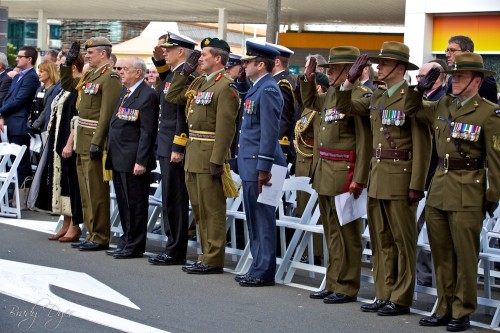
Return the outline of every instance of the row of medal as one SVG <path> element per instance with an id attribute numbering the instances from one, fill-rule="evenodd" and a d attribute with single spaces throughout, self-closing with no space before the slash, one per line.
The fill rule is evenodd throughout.
<path id="1" fill-rule="evenodd" d="M 167 95 L 170 84 L 170 82 L 166 82 L 164 88 L 163 93 L 164 91 L 164 95 Z"/>
<path id="2" fill-rule="evenodd" d="M 213 92 L 198 92 L 197 97 L 196 95 L 195 103 L 198 105 L 208 105 L 211 101 L 213 96 Z"/>
<path id="3" fill-rule="evenodd" d="M 116 115 L 119 119 L 127 121 L 137 121 L 137 120 L 139 116 L 139 111 L 140 110 L 121 107 L 120 107 Z"/>
<path id="4" fill-rule="evenodd" d="M 244 112 L 247 114 L 254 114 L 255 112 L 255 101 L 251 100 L 245 100 L 244 107 Z"/>
<path id="5" fill-rule="evenodd" d="M 332 109 L 325 109 L 325 121 L 328 122 L 340 120 L 344 118 L 345 116 L 345 114 L 340 112 L 335 108 L 330 108 Z"/>
<path id="6" fill-rule="evenodd" d="M 466 140 L 474 142 L 478 142 L 480 134 L 481 130 L 481 126 L 462 123 L 455 123 L 454 127 L 451 134 L 453 138 Z"/>
<path id="7" fill-rule="evenodd" d="M 405 122 L 405 115 L 403 111 L 397 110 L 388 110 L 386 109 L 382 111 L 382 124 L 384 125 L 388 125 L 403 126 Z"/>
<path id="8" fill-rule="evenodd" d="M 85 94 L 97 94 L 99 89 L 99 84 L 97 83 L 90 83 L 90 82 L 85 84 L 84 91 Z"/>

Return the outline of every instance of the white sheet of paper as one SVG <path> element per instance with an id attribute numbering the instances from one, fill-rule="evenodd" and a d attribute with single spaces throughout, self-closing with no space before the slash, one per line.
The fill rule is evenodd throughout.
<path id="1" fill-rule="evenodd" d="M 358 199 L 354 199 L 354 196 L 348 192 L 335 196 L 335 202 L 337 214 L 340 224 L 344 225 L 357 219 L 361 217 L 367 213 L 366 205 L 367 199 L 367 190 L 364 188 L 361 194 Z"/>
<path id="2" fill-rule="evenodd" d="M 272 206 L 277 207 L 278 204 L 282 197 L 282 191 L 284 182 L 287 172 L 287 167 L 276 165 L 272 165 L 271 171 L 272 177 L 270 181 L 272 185 L 270 186 L 263 186 L 261 195 L 260 193 L 257 199 L 257 202 L 268 205 Z"/>
<path id="3" fill-rule="evenodd" d="M 7 127 L 8 126 L 4 125 L 3 131 L 4 132 L 0 131 L 0 141 L 2 142 L 9 143 L 7 135 Z"/>

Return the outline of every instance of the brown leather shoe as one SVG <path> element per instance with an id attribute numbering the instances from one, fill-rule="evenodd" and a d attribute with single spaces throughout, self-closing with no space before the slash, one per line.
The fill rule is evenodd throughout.
<path id="1" fill-rule="evenodd" d="M 65 242 L 75 242 L 79 240 L 82 234 L 82 232 L 80 228 L 78 228 L 77 234 L 72 237 L 66 237 L 66 236 L 59 238 L 59 241 L 64 243 Z"/>

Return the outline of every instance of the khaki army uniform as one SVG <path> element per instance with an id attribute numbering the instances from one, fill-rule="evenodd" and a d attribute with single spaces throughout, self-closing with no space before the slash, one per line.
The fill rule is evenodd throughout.
<path id="1" fill-rule="evenodd" d="M 235 120 L 237 116 L 240 102 L 238 93 L 234 86 L 233 81 L 221 70 L 213 74 L 207 82 L 204 76 L 198 78 L 186 89 L 185 84 L 188 77 L 175 73 L 166 97 L 167 101 L 176 104 L 187 104 L 186 109 L 188 119 L 189 139 L 186 149 L 185 161 L 186 183 L 191 204 L 198 224 L 201 241 L 202 253 L 199 257 L 199 261 L 209 266 L 224 267 L 226 235 L 226 199 L 223 192 L 221 179 L 212 179 L 210 172 L 210 162 L 222 166 L 229 154 L 229 150 L 235 131 Z"/>
<path id="2" fill-rule="evenodd" d="M 408 190 L 424 191 L 426 176 L 431 154 L 431 139 L 429 127 L 403 116 L 405 99 L 409 89 L 406 81 L 389 97 L 385 89 L 377 89 L 370 98 L 351 99 L 351 91 L 338 91 L 337 106 L 340 111 L 369 117 L 372 131 L 372 155 L 369 174 L 367 211 L 372 251 L 373 274 L 375 282 L 376 298 L 402 306 L 409 307 L 412 303 L 415 281 L 417 230 L 416 212 L 417 204 L 408 205 Z"/>
<path id="3" fill-rule="evenodd" d="M 89 149 L 91 144 L 98 145 L 105 150 L 110 120 L 117 105 L 122 89 L 122 85 L 118 74 L 112 71 L 108 64 L 96 70 L 92 69 L 86 72 L 82 79 L 73 79 L 71 66 L 61 66 L 61 85 L 63 89 L 72 92 L 79 92 L 77 103 L 79 120 L 75 124 L 75 151 L 77 155 L 77 170 L 83 210 L 85 228 L 88 232 L 86 239 L 95 243 L 105 245 L 109 243 L 110 233 L 110 200 L 108 183 L 103 180 L 103 165 L 102 158 L 90 160 Z"/>
<path id="4" fill-rule="evenodd" d="M 358 219 L 343 226 L 339 223 L 335 205 L 335 196 L 342 193 L 348 192 L 350 183 L 355 182 L 365 186 L 367 182 L 371 147 L 370 143 L 371 137 L 367 119 L 360 117 L 348 116 L 337 111 L 337 98 L 335 88 L 330 88 L 327 93 L 317 94 L 315 82 L 301 82 L 301 93 L 304 106 L 322 111 L 318 130 L 315 134 L 314 154 L 316 158 L 312 178 L 313 188 L 319 193 L 320 219 L 323 225 L 327 244 L 329 261 L 327 267 L 326 290 L 356 298 L 360 285 L 362 220 Z M 370 96 L 372 91 L 356 82 L 352 93 L 355 99 L 365 96 Z"/>
<path id="5" fill-rule="evenodd" d="M 481 98 L 477 94 L 460 106 L 457 99 L 450 95 L 442 97 L 437 103 L 425 102 L 422 110 L 422 94 L 413 91 L 408 97 L 406 114 L 430 126 L 435 130 L 436 145 L 439 158 L 438 165 L 430 186 L 426 206 L 426 215 L 427 227 L 437 281 L 438 303 L 435 311 L 438 315 L 453 318 L 460 318 L 470 315 L 477 307 L 477 265 L 480 246 L 480 234 L 484 217 L 483 205 L 486 200 L 497 203 L 500 198 L 500 110 L 499 106 Z M 488 169 L 484 169 L 486 159 Z"/>

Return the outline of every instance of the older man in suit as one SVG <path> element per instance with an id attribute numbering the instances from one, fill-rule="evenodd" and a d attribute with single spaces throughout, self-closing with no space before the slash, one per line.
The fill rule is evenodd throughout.
<path id="1" fill-rule="evenodd" d="M 1 106 L 6 95 L 9 90 L 12 80 L 12 78 L 7 74 L 6 70 L 9 65 L 5 54 L 0 52 L 0 106 Z"/>
<path id="2" fill-rule="evenodd" d="M 28 118 L 30 112 L 33 99 L 37 89 L 40 85 L 39 79 L 37 74 L 33 67 L 35 65 L 38 55 L 36 49 L 30 46 L 25 46 L 20 49 L 16 58 L 17 66 L 20 71 L 13 79 L 10 87 L 0 108 L 0 130 L 4 132 L 4 125 L 7 126 L 7 135 L 10 142 L 29 147 L 30 143 L 30 139 L 27 126 Z M 26 151 L 18 167 L 18 175 L 19 183 L 22 184 L 27 177 L 32 175 L 31 165 L 29 159 L 29 151 Z"/>
<path id="3" fill-rule="evenodd" d="M 123 60 L 123 65 L 119 73 L 124 87 L 122 94 L 110 123 L 108 138 L 108 156 L 106 167 L 113 170 L 113 181 L 115 188 L 119 213 L 124 234 L 120 237 L 117 250 L 107 252 L 115 258 L 122 259 L 141 257 L 145 251 L 147 228 L 149 184 L 151 170 L 156 166 L 153 150 L 156 138 L 159 107 L 155 91 L 144 80 L 146 69 L 145 61 L 136 57 L 129 57 Z"/>
<path id="4" fill-rule="evenodd" d="M 240 285 L 249 287 L 270 286 L 275 284 L 274 277 L 276 265 L 276 222 L 275 207 L 256 202 L 257 198 L 262 190 L 262 186 L 267 185 L 271 178 L 271 168 L 274 163 L 285 167 L 286 163 L 278 139 L 281 113 L 283 108 L 284 101 L 278 85 L 271 75 L 275 59 L 280 53 L 272 47 L 251 42 L 247 42 L 247 55 L 242 60 L 247 76 L 254 81 L 253 87 L 247 92 L 244 104 L 241 131 L 239 139 L 238 164 L 239 173 L 243 183 L 245 213 L 247 218 L 251 252 L 253 257 L 252 265 L 247 274 L 238 275 L 234 278 Z"/>

